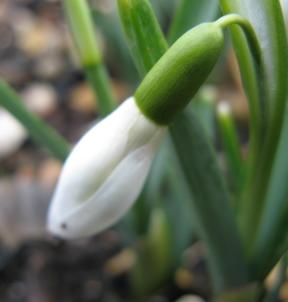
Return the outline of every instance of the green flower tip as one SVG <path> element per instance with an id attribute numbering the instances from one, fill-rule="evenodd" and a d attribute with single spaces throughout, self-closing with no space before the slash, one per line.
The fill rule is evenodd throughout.
<path id="1" fill-rule="evenodd" d="M 143 114 L 156 123 L 162 125 L 168 125 L 173 119 L 189 102 L 207 78 L 218 59 L 224 44 L 224 40 L 222 28 L 215 23 L 205 23 L 196 27 L 189 31 L 176 41 L 171 47 L 160 59 L 147 75 L 135 93 L 135 97 L 138 105 Z"/>

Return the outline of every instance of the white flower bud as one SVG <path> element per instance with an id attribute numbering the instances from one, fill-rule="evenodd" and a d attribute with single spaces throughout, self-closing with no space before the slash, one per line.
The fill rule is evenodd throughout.
<path id="1" fill-rule="evenodd" d="M 79 238 L 96 234 L 114 223 L 126 213 L 140 193 L 150 168 L 153 159 L 166 128 L 156 125 L 145 117 L 140 111 L 133 97 L 125 101 L 119 108 L 89 131 L 77 144 L 65 163 L 52 203 L 49 210 L 48 227 L 51 232 L 63 238 Z"/>

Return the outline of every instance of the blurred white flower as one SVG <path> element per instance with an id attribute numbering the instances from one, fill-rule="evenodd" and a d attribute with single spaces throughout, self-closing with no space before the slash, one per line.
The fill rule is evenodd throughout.
<path id="1" fill-rule="evenodd" d="M 19 148 L 25 140 L 27 138 L 27 134 L 26 131 L 22 125 L 8 112 L 6 110 L 0 109 L 0 159 L 4 158 L 19 149 Z"/>
<path id="2" fill-rule="evenodd" d="M 140 193 L 161 140 L 167 128 L 155 124 L 144 116 L 135 103 L 135 99 L 132 97 L 125 101 L 118 109 L 91 129 L 79 142 L 69 156 L 63 168 L 57 188 L 49 210 L 48 227 L 51 232 L 63 238 L 79 238 L 96 234 L 114 223 L 123 216 L 132 205 Z"/>

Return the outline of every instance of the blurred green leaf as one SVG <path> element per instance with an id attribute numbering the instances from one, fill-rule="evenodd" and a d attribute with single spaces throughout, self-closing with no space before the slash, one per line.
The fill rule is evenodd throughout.
<path id="1" fill-rule="evenodd" d="M 237 13 L 249 20 L 255 29 L 263 55 L 263 61 L 260 72 L 254 64 L 244 37 L 242 33 L 236 28 L 232 28 L 232 34 L 235 51 L 237 55 L 244 85 L 250 104 L 252 134 L 249 168 L 245 190 L 241 204 L 241 209 L 239 217 L 243 232 L 243 237 L 249 253 L 255 237 L 263 207 L 266 191 L 268 185 L 273 162 L 281 130 L 285 108 L 285 103 L 287 91 L 286 87 L 288 66 L 287 45 L 286 36 L 282 14 L 279 1 L 271 0 L 257 0 L 253 1 L 245 0 L 220 0 L 221 5 L 224 13 Z"/>
<path id="2" fill-rule="evenodd" d="M 274 163 L 265 203 L 265 208 L 263 213 L 259 230 L 257 234 L 253 258 L 254 271 L 262 278 L 269 272 L 279 259 L 284 252 L 288 247 L 287 237 L 288 227 L 288 168 L 287 161 L 288 139 L 288 107 L 286 107 L 285 121 Z"/>
<path id="3" fill-rule="evenodd" d="M 217 117 L 220 133 L 220 137 L 223 145 L 228 167 L 228 171 L 231 185 L 233 193 L 237 196 L 239 194 L 243 184 L 244 168 L 244 162 L 242 157 L 241 146 L 239 139 L 235 122 L 231 111 L 230 104 L 227 102 L 223 101 L 218 104 L 217 113 Z"/>
<path id="4" fill-rule="evenodd" d="M 124 31 L 128 40 L 130 50 L 141 75 L 144 76 L 163 54 L 167 48 L 167 44 L 160 28 L 149 1 L 135 0 L 132 2 L 129 0 L 118 0 L 118 5 Z"/>
<path id="5" fill-rule="evenodd" d="M 177 1 L 179 0 L 154 0 L 150 2 L 153 7 L 153 9 L 157 17 L 157 19 L 160 24 L 162 28 L 166 26 L 167 23 L 170 19 L 175 7 L 175 3 L 179 2 Z"/>
<path id="6" fill-rule="evenodd" d="M 209 140 L 214 141 L 216 132 L 215 131 L 215 109 L 217 98 L 217 91 L 214 87 L 208 85 L 204 86 L 203 86 L 194 98 L 193 102 L 189 103 L 192 109 L 198 117 L 200 122 L 201 122 Z"/>
<path id="7" fill-rule="evenodd" d="M 163 146 L 166 150 L 165 165 L 163 165 L 163 169 L 162 186 L 163 206 L 166 209 L 170 225 L 174 225 L 171 229 L 173 241 L 172 251 L 175 268 L 181 262 L 183 255 L 183 251 L 191 245 L 196 238 L 195 229 L 195 223 L 191 215 L 192 211 L 191 202 L 191 196 L 186 182 L 176 154 L 173 147 L 172 142 L 170 137 L 168 137 L 166 142 Z M 179 223 L 179 218 L 181 219 L 181 223 Z"/>
<path id="8" fill-rule="evenodd" d="M 155 207 L 152 213 L 148 230 L 143 241 L 141 241 L 138 250 L 136 262 L 131 275 L 131 280 L 136 296 L 143 296 L 158 288 L 160 286 L 167 280 L 173 267 L 172 250 L 171 228 L 165 212 L 162 208 L 157 208 Z M 142 280 L 144 276 L 146 280 Z"/>
<path id="9" fill-rule="evenodd" d="M 233 216 L 233 212 L 229 204 L 229 196 L 223 180 L 223 176 L 218 166 L 216 158 L 211 146 L 207 141 L 204 131 L 202 127 L 194 113 L 185 111 L 179 117 L 171 127 L 171 133 L 181 166 L 185 174 L 190 189 L 193 212 L 191 214 L 194 218 L 200 235 L 204 242 L 212 271 L 213 281 L 217 291 L 241 286 L 247 282 L 247 272 L 239 234 Z"/>
<path id="10" fill-rule="evenodd" d="M 70 150 L 70 146 L 68 142 L 56 131 L 35 115 L 26 108 L 23 103 L 19 97 L 8 84 L 1 80 L 0 81 L 0 105 L 12 114 L 27 130 L 35 142 L 47 149 L 50 153 L 60 160 L 64 161 L 68 155 Z"/>
<path id="11" fill-rule="evenodd" d="M 98 44 L 96 40 L 93 24 L 90 11 L 86 0 L 64 0 L 63 3 L 66 15 L 70 25 L 72 34 L 77 48 L 80 60 L 83 65 L 97 65 L 101 60 L 101 56 Z"/>
<path id="12" fill-rule="evenodd" d="M 168 37 L 169 42 L 172 43 L 188 30 L 197 25 L 201 23 L 206 22 L 213 21 L 216 17 L 219 11 L 219 7 L 218 0 L 179 0 L 174 17 L 173 17 L 169 32 Z"/>
<path id="13" fill-rule="evenodd" d="M 102 60 L 102 56 L 99 49 L 95 33 L 93 19 L 91 11 L 86 0 L 64 0 L 64 6 L 65 12 L 67 16 L 74 41 L 77 48 L 80 61 L 83 66 L 86 76 L 96 96 L 97 104 L 101 115 L 104 116 L 110 113 L 116 106 L 116 101 L 113 94 L 113 90 L 106 68 L 103 64 Z"/>
<path id="14" fill-rule="evenodd" d="M 105 55 L 104 53 L 105 60 L 112 70 L 113 74 L 116 74 L 117 77 L 122 79 L 126 82 L 128 82 L 134 87 L 139 80 L 137 71 L 132 61 L 122 29 L 117 10 L 108 13 L 104 12 L 98 10 L 96 4 L 95 7 L 92 7 L 92 13 L 94 22 L 99 30 L 102 34 L 105 39 Z"/>

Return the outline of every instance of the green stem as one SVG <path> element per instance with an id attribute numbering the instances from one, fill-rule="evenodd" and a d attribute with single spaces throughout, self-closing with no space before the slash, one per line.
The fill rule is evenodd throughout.
<path id="1" fill-rule="evenodd" d="M 111 92 L 112 90 L 106 68 L 101 64 L 96 65 L 84 66 L 85 71 L 87 78 L 91 84 L 92 87 L 97 98 L 97 104 L 99 107 L 99 111 L 103 117 L 112 112 L 116 107 L 116 103 L 115 102 L 114 97 Z"/>
<path id="2" fill-rule="evenodd" d="M 116 103 L 111 83 L 110 83 L 107 71 L 102 61 L 102 57 L 98 45 L 94 29 L 94 25 L 92 15 L 86 0 L 64 0 L 64 8 L 68 19 L 75 44 L 77 48 L 81 64 L 82 64 L 85 70 L 87 78 L 89 81 L 97 98 L 100 114 L 104 116 L 111 112 L 116 107 Z"/>
<path id="3" fill-rule="evenodd" d="M 54 129 L 50 127 L 43 121 L 35 115 L 26 109 L 19 97 L 4 81 L 0 81 L 0 105 L 4 107 L 8 111 L 17 119 L 21 122 L 21 123 L 27 130 L 35 141 L 47 149 L 57 158 L 62 161 L 64 161 L 68 155 L 70 147 L 68 142 L 58 133 Z"/>
<path id="4" fill-rule="evenodd" d="M 248 41 L 249 46 L 254 59 L 258 66 L 260 66 L 261 62 L 261 51 L 256 34 L 250 22 L 245 18 L 244 18 L 237 14 L 230 14 L 222 17 L 215 21 L 215 24 L 218 24 L 221 28 L 225 29 L 225 28 L 233 25 L 237 25 L 241 27 L 242 31 L 243 30 Z"/>
<path id="5" fill-rule="evenodd" d="M 69 22 L 71 31 L 74 39 L 75 44 L 77 48 L 80 60 L 83 65 L 92 65 L 100 63 L 102 59 L 96 38 L 94 28 L 93 19 L 86 0 L 64 0 L 64 7 L 67 18 Z"/>
<path id="6" fill-rule="evenodd" d="M 244 185 L 244 193 L 242 197 L 243 202 L 241 202 L 239 210 L 242 214 L 243 210 L 243 207 L 247 205 L 247 200 L 249 200 L 248 207 L 253 207 L 252 203 L 256 204 L 256 199 L 251 199 L 251 191 L 246 189 L 246 188 L 251 186 L 255 179 L 255 172 L 257 168 L 255 170 L 255 163 L 257 163 L 260 155 L 264 137 L 263 133 L 265 116 L 265 106 L 261 108 L 262 90 L 257 88 L 257 85 L 261 87 L 261 82 L 259 85 L 259 80 L 262 76 L 262 60 L 261 49 L 254 29 L 249 21 L 237 14 L 228 14 L 216 21 L 222 28 L 235 25 L 240 26 L 244 33 L 248 43 L 244 45 L 239 45 L 239 48 L 236 47 L 236 51 L 238 56 L 245 64 L 250 69 L 244 82 L 249 95 L 250 107 L 250 123 L 251 127 L 250 136 L 250 151 L 248 159 L 245 181 Z M 248 255 L 249 253 L 251 242 L 251 236 L 254 237 L 254 230 L 247 233 L 246 229 L 248 225 L 250 226 L 254 216 L 254 212 L 249 210 L 245 217 L 240 216 L 240 224 Z M 246 54 L 250 51 L 252 57 L 250 58 Z M 239 44 L 235 38 L 233 42 Z M 237 29 L 232 28 L 232 32 L 236 31 Z M 254 80 L 258 78 L 258 83 Z M 256 78 L 253 77 L 254 74 Z"/>

